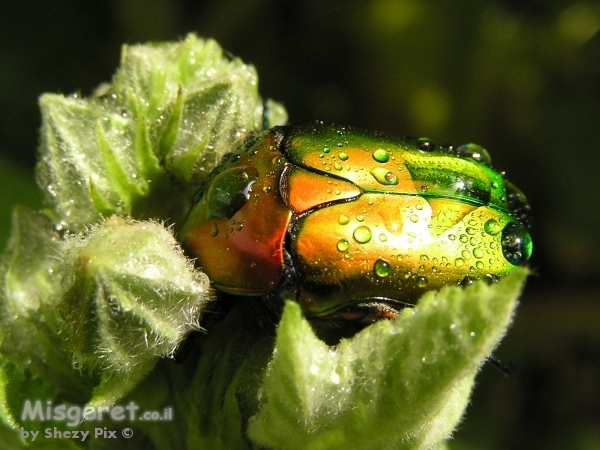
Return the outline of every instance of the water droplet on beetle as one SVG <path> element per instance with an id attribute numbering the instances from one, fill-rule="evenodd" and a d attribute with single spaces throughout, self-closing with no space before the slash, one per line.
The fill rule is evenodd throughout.
<path id="1" fill-rule="evenodd" d="M 476 258 L 481 259 L 479 258 L 483 258 L 484 254 L 483 250 L 479 247 L 478 247 L 474 249 L 473 250 L 473 254 L 475 257 Z"/>
<path id="2" fill-rule="evenodd" d="M 353 237 L 357 242 L 362 243 L 366 243 L 370 241 L 372 237 L 372 233 L 369 227 L 365 226 L 359 226 L 354 230 Z"/>
<path id="3" fill-rule="evenodd" d="M 383 167 L 376 167 L 370 170 L 371 175 L 375 178 L 377 182 L 383 185 L 396 185 L 400 182 L 397 177 L 394 173 Z"/>
<path id="4" fill-rule="evenodd" d="M 389 276 L 391 272 L 391 265 L 386 261 L 382 259 L 378 259 L 374 264 L 374 271 L 377 276 L 383 278 Z"/>
<path id="5" fill-rule="evenodd" d="M 501 231 L 501 226 L 499 222 L 494 219 L 490 219 L 484 223 L 484 231 L 489 234 L 493 236 L 497 234 Z"/>
<path id="6" fill-rule="evenodd" d="M 270 192 L 271 192 L 271 187 L 269 186 L 264 186 L 262 190 L 266 194 Z"/>
<path id="7" fill-rule="evenodd" d="M 374 160 L 381 163 L 385 163 L 389 161 L 390 155 L 388 151 L 383 149 L 379 149 L 374 151 L 372 156 Z"/>
<path id="8" fill-rule="evenodd" d="M 330 147 L 326 146 L 325 148 L 324 146 L 323 152 L 325 153 L 329 153 L 330 151 Z"/>
<path id="9" fill-rule="evenodd" d="M 454 262 L 456 267 L 460 267 L 464 264 L 464 260 L 461 258 L 456 258 Z"/>
<path id="10" fill-rule="evenodd" d="M 501 240 L 502 252 L 507 261 L 514 265 L 520 265 L 526 262 L 529 258 L 532 251 L 532 242 L 529 234 L 522 225 L 515 222 L 512 222 L 505 226 L 502 232 Z"/>
<path id="11" fill-rule="evenodd" d="M 334 168 L 339 171 L 341 171 L 343 167 L 342 166 L 340 163 L 336 162 L 334 164 Z"/>
<path id="12" fill-rule="evenodd" d="M 428 284 L 428 280 L 427 278 L 423 276 L 420 276 L 416 278 L 416 285 L 419 287 L 423 288 L 427 286 Z"/>
<path id="13" fill-rule="evenodd" d="M 345 225 L 349 223 L 350 219 L 349 217 L 343 214 L 341 214 L 338 219 L 338 223 L 341 225 Z"/>
<path id="14" fill-rule="evenodd" d="M 337 247 L 338 251 L 343 252 L 347 251 L 350 247 L 350 243 L 345 239 L 342 239 L 337 242 Z"/>
<path id="15" fill-rule="evenodd" d="M 419 219 L 419 218 L 416 214 L 412 214 L 410 217 L 410 219 L 413 223 L 417 223 Z"/>
<path id="16" fill-rule="evenodd" d="M 388 239 L 386 234 L 382 233 L 379 236 L 379 240 L 382 242 L 386 242 Z"/>
<path id="17" fill-rule="evenodd" d="M 456 154 L 460 157 L 470 158 L 476 161 L 489 165 L 491 165 L 491 157 L 488 151 L 480 145 L 472 143 L 468 143 L 460 146 L 456 149 Z"/>
<path id="18" fill-rule="evenodd" d="M 345 161 L 349 159 L 349 157 L 347 153 L 343 152 L 342 152 L 338 155 L 340 159 L 340 160 Z"/>
<path id="19" fill-rule="evenodd" d="M 213 237 L 215 237 L 219 234 L 219 230 L 217 225 L 213 223 L 211 227 L 210 235 Z"/>
<path id="20" fill-rule="evenodd" d="M 356 218 L 357 221 L 362 222 L 364 221 L 364 215 L 357 215 Z"/>

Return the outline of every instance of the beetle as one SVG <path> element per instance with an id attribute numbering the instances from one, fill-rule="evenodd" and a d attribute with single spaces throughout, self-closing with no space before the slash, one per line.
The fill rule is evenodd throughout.
<path id="1" fill-rule="evenodd" d="M 332 319 L 361 323 L 394 318 L 405 305 L 413 305 L 424 292 L 448 285 L 469 283 L 476 279 L 495 280 L 527 262 L 531 254 L 530 207 L 524 194 L 492 167 L 488 151 L 476 144 L 438 146 L 428 139 L 399 138 L 316 122 L 302 125 L 279 126 L 253 135 L 236 151 L 226 156 L 195 196 L 193 205 L 179 232 L 182 245 L 209 277 L 215 289 L 236 296 L 260 296 L 296 299 L 309 319 Z"/>

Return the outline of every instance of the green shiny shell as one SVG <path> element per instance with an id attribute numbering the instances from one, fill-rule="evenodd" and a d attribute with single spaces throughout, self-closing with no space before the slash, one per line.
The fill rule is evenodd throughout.
<path id="1" fill-rule="evenodd" d="M 392 304 L 414 303 L 425 291 L 480 278 L 495 279 L 526 263 L 533 251 L 529 231 L 529 206 L 523 193 L 492 168 L 489 153 L 477 144 L 439 147 L 427 139 L 395 138 L 348 128 L 314 124 L 299 126 L 276 127 L 252 138 L 214 173 L 198 196 L 198 201 L 183 225 L 180 235 L 183 244 L 205 270 L 216 288 L 239 295 L 266 295 L 282 284 L 295 284 L 294 296 L 309 316 L 327 316 L 355 304 L 375 301 Z M 294 272 L 297 278 L 283 282 L 284 274 Z M 291 261 L 294 271 L 282 270 Z"/>

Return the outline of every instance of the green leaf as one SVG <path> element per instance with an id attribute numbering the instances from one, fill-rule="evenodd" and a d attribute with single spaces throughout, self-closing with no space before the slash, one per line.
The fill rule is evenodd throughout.
<path id="1" fill-rule="evenodd" d="M 510 321 L 527 270 L 521 268 L 491 287 L 479 281 L 469 288 L 449 287 L 425 294 L 414 309 L 405 309 L 397 321 L 383 321 L 370 326 L 351 339 L 342 341 L 337 347 L 329 347 L 317 339 L 297 304 L 292 302 L 287 304 L 279 327 L 275 351 L 263 385 L 260 412 L 250 420 L 248 434 L 259 445 L 281 448 L 426 449 L 435 448 L 448 437 L 458 422 L 466 406 L 476 373 L 504 333 Z"/>
<path id="2" fill-rule="evenodd" d="M 24 208 L 16 208 L 13 214 L 12 236 L 0 267 L 0 390 L 0 417 L 7 426 L 16 428 L 24 400 L 38 398 L 63 399 L 69 401 L 84 401 L 93 381 L 88 377 L 75 372 L 72 367 L 72 362 L 64 337 L 59 331 L 59 326 L 53 307 L 59 299 L 62 273 L 58 251 L 58 234 L 49 217 Z"/>
<path id="3" fill-rule="evenodd" d="M 187 212 L 192 194 L 202 180 L 218 163 L 222 155 L 240 145 L 246 135 L 263 127 L 263 104 L 257 89 L 258 83 L 254 68 L 238 59 L 226 57 L 217 42 L 190 35 L 183 42 L 130 46 L 123 46 L 120 67 L 114 77 L 112 85 L 104 85 L 95 97 L 85 98 L 46 94 L 41 97 L 42 123 L 38 182 L 55 213 L 68 229 L 77 231 L 112 214 L 177 221 Z M 271 103 L 273 110 L 269 117 L 269 124 L 286 122 L 285 110 L 279 105 Z"/>
<path id="4" fill-rule="evenodd" d="M 170 356 L 189 332 L 199 328 L 200 313 L 208 300 L 208 278 L 193 267 L 193 263 L 185 257 L 171 233 L 160 224 L 119 219 L 115 217 L 100 226 L 93 227 L 87 232 L 73 236 L 62 243 L 63 264 L 67 267 L 62 285 L 64 292 L 56 310 L 63 323 L 62 331 L 67 337 L 67 342 L 77 364 L 88 369 L 101 370 L 102 378 L 101 383 L 95 390 L 91 404 L 111 404 L 132 389 L 138 381 L 148 374 L 159 357 Z"/>

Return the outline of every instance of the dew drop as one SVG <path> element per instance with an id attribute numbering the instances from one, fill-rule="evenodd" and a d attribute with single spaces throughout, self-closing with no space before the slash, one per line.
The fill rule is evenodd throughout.
<path id="1" fill-rule="evenodd" d="M 389 161 L 390 155 L 388 151 L 383 149 L 378 149 L 372 155 L 374 160 L 381 163 L 385 163 Z"/>
<path id="2" fill-rule="evenodd" d="M 461 258 L 456 258 L 454 262 L 455 262 L 455 266 L 458 267 L 459 267 L 463 266 L 464 262 L 465 261 Z"/>
<path id="3" fill-rule="evenodd" d="M 397 185 L 399 182 L 398 177 L 394 173 L 383 167 L 376 167 L 370 170 L 371 175 L 375 178 L 377 182 L 383 185 Z"/>
<path id="4" fill-rule="evenodd" d="M 219 234 L 219 230 L 217 225 L 214 222 L 211 227 L 210 235 L 213 237 L 215 237 Z"/>
<path id="5" fill-rule="evenodd" d="M 501 230 L 501 226 L 499 222 L 497 220 L 493 219 L 489 219 L 489 220 L 485 222 L 484 227 L 485 232 L 493 236 L 498 234 Z"/>
<path id="6" fill-rule="evenodd" d="M 482 270 L 484 267 L 484 265 L 482 261 L 477 261 L 476 264 L 476 268 L 480 270 Z"/>
<path id="7" fill-rule="evenodd" d="M 340 160 L 345 161 L 349 159 L 349 158 L 348 154 L 344 152 L 340 152 L 338 156 L 339 156 Z"/>
<path id="8" fill-rule="evenodd" d="M 428 283 L 428 279 L 426 277 L 422 276 L 418 276 L 416 279 L 416 284 L 417 286 L 422 288 L 427 287 Z"/>
<path id="9" fill-rule="evenodd" d="M 343 167 L 342 166 L 340 163 L 336 162 L 334 164 L 334 168 L 339 171 L 341 171 Z"/>
<path id="10" fill-rule="evenodd" d="M 532 242 L 529 234 L 522 225 L 515 222 L 511 222 L 503 229 L 501 239 L 502 252 L 507 261 L 514 265 L 520 265 L 526 262 L 531 255 L 532 249 Z"/>
<path id="11" fill-rule="evenodd" d="M 483 258 L 484 254 L 483 250 L 479 247 L 478 247 L 473 250 L 473 255 L 476 256 L 474 257 L 479 259 Z"/>
<path id="12" fill-rule="evenodd" d="M 375 262 L 374 266 L 374 270 L 375 274 L 379 277 L 384 278 L 390 275 L 391 271 L 391 267 L 389 263 L 387 261 L 380 259 L 379 259 Z"/>
<path id="13" fill-rule="evenodd" d="M 470 158 L 476 161 L 489 165 L 491 165 L 491 157 L 488 151 L 484 148 L 477 144 L 472 143 L 468 143 L 460 146 L 456 150 L 456 154 L 460 157 Z"/>
<path id="14" fill-rule="evenodd" d="M 350 247 L 350 243 L 345 239 L 342 239 L 337 242 L 337 247 L 338 251 L 343 252 L 347 251 Z"/>
<path id="15" fill-rule="evenodd" d="M 262 190 L 266 194 L 270 192 L 271 192 L 271 187 L 269 186 L 264 186 Z"/>
<path id="16" fill-rule="evenodd" d="M 364 221 L 364 215 L 357 215 L 356 218 L 357 221 L 362 222 Z"/>
<path id="17" fill-rule="evenodd" d="M 419 219 L 419 218 L 416 214 L 412 214 L 410 217 L 410 219 L 413 223 L 417 223 Z"/>
<path id="18" fill-rule="evenodd" d="M 372 233 L 370 229 L 366 226 L 358 226 L 354 231 L 353 236 L 356 241 L 360 243 L 366 243 L 370 241 L 372 237 Z"/>
<path id="19" fill-rule="evenodd" d="M 382 242 L 386 242 L 388 239 L 386 234 L 382 233 L 379 236 L 379 240 Z"/>
<path id="20" fill-rule="evenodd" d="M 329 153 L 330 151 L 330 147 L 327 146 L 323 148 L 323 152 L 325 153 Z"/>
<path id="21" fill-rule="evenodd" d="M 341 214 L 338 219 L 338 223 L 341 225 L 345 225 L 349 223 L 350 219 L 349 217 L 343 214 Z"/>

